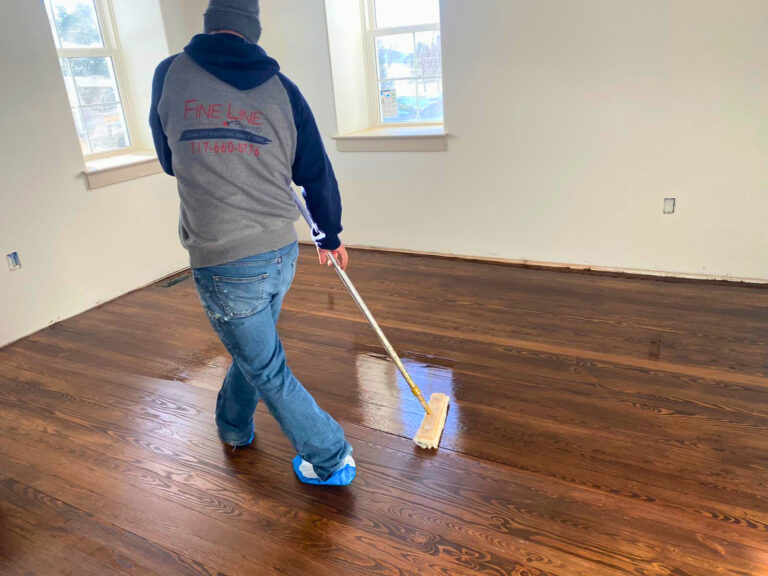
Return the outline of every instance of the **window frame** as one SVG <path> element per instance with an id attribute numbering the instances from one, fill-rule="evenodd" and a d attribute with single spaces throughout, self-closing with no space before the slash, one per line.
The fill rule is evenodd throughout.
<path id="1" fill-rule="evenodd" d="M 444 127 L 444 117 L 442 122 L 425 122 L 421 121 L 407 122 L 384 122 L 381 117 L 378 69 L 378 60 L 376 52 L 376 39 L 380 37 L 421 32 L 437 31 L 441 33 L 441 22 L 428 24 L 382 28 L 376 26 L 375 0 L 360 0 L 363 4 L 361 11 L 363 16 L 364 40 L 364 58 L 366 70 L 366 83 L 368 92 L 369 114 L 369 126 L 374 129 L 391 128 L 424 127 Z M 413 76 L 401 80 L 415 80 L 436 78 L 436 76 L 423 77 Z M 442 68 L 441 70 L 440 79 L 444 89 Z"/>
<path id="2" fill-rule="evenodd" d="M 121 107 L 130 143 L 128 147 L 101 152 L 87 154 L 83 153 L 83 157 L 87 161 L 134 153 L 141 148 L 136 144 L 140 134 L 137 123 L 122 50 L 118 33 L 112 0 L 92 0 L 96 13 L 104 46 L 91 48 L 64 48 L 56 45 L 56 37 L 53 30 L 50 31 L 57 53 L 57 60 L 68 58 L 93 58 L 104 57 L 111 58 Z M 42 0 L 49 18 L 49 22 L 55 25 L 51 0 Z M 68 96 L 69 109 L 71 114 L 73 107 Z M 73 121 L 77 132 L 75 117 Z"/>

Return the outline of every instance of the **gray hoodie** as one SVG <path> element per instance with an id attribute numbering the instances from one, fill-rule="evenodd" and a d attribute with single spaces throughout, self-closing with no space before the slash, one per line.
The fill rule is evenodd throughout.
<path id="1" fill-rule="evenodd" d="M 340 245 L 341 204 L 337 182 L 309 107 L 296 86 L 280 73 L 278 64 L 259 47 L 231 34 L 203 34 L 194 37 L 183 53 L 168 58 L 158 66 L 153 84 L 153 102 L 150 118 L 157 153 L 164 170 L 177 178 L 180 200 L 180 239 L 190 255 L 191 266 L 197 268 L 217 265 L 280 248 L 296 240 L 293 223 L 299 217 L 290 188 L 291 181 L 305 188 L 307 205 L 321 232 L 318 245 L 331 251 Z"/>

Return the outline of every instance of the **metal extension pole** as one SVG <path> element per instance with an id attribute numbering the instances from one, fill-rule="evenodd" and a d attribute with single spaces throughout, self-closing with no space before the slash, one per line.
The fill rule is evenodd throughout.
<path id="1" fill-rule="evenodd" d="M 417 398 L 427 414 L 432 413 L 420 390 L 407 371 L 401 360 L 365 303 L 349 277 L 342 268 L 333 254 L 328 252 L 328 257 L 336 272 L 365 317 L 368 321 L 390 357 L 393 361 L 409 386 L 413 395 Z M 296 204 L 305 220 L 314 234 L 319 233 L 319 229 L 313 220 L 306 206 L 292 189 Z"/>

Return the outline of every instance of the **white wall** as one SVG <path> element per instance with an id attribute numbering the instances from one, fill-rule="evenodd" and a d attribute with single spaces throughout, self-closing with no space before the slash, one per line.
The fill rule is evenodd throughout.
<path id="1" fill-rule="evenodd" d="M 344 114 L 336 114 L 336 132 L 340 134 L 351 133 L 369 128 L 370 114 L 367 96 L 368 85 L 365 70 L 365 52 L 361 49 L 365 39 L 361 24 L 364 17 L 364 4 L 359 0 L 325 0 L 326 15 L 333 14 L 330 18 L 326 17 L 330 62 L 331 60 L 334 91 L 335 111 L 342 111 Z M 269 11 L 264 17 L 272 19 Z"/>
<path id="2" fill-rule="evenodd" d="M 45 11 L 41 1 L 4 2 L 0 28 L 0 76 L 2 80 L 0 127 L 0 258 L 12 251 L 19 251 L 23 267 L 13 273 L 0 263 L 0 346 L 60 319 L 65 318 L 152 281 L 187 265 L 187 257 L 177 238 L 178 199 L 173 179 L 162 174 L 92 191 L 87 189 L 82 174 L 84 166 Z M 146 110 L 147 85 L 134 85 L 137 107 Z"/>
<path id="3" fill-rule="evenodd" d="M 337 153 L 331 140 L 326 141 L 343 189 L 346 243 L 446 253 L 768 280 L 768 239 L 763 218 L 768 210 L 768 42 L 765 0 L 648 0 L 641 2 L 626 0 L 443 0 L 446 118 L 451 140 L 446 153 Z M 0 151 L 0 255 L 19 250 L 24 268 L 15 272 L 0 271 L 0 345 L 186 266 L 187 258 L 176 237 L 177 197 L 173 179 L 159 175 L 89 192 L 84 185 L 80 153 L 44 10 L 39 1 L 7 2 L 0 23 L 0 76 L 3 80 Z M 333 96 L 323 2 L 319 0 L 263 0 L 264 44 L 305 92 L 326 138 L 335 132 Z M 168 46 L 175 52 L 200 28 L 205 0 L 160 0 Z M 663 197 L 678 197 L 678 214 L 661 215 Z M 135 86 L 139 109 L 146 109 L 147 85 Z"/>
<path id="4" fill-rule="evenodd" d="M 424 251 L 689 274 L 768 280 L 768 235 L 765 224 L 768 202 L 768 9 L 764 0 L 578 0 L 442 0 L 446 127 L 452 136 L 447 153 L 338 153 L 330 140 L 326 142 L 343 189 L 346 243 Z M 333 97 L 323 5 L 319 0 L 262 0 L 264 34 L 262 43 L 305 92 L 325 136 L 335 133 Z M 661 214 L 665 196 L 677 197 L 679 211 L 670 217 Z"/>
<path id="5" fill-rule="evenodd" d="M 203 13 L 208 4 L 208 0 L 159 0 L 160 7 L 162 12 L 168 46 L 170 53 L 176 53 L 182 50 L 192 36 L 203 31 Z"/>

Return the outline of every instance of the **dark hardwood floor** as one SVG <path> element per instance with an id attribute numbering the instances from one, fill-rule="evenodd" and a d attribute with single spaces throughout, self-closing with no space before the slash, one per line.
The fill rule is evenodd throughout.
<path id="1" fill-rule="evenodd" d="M 350 488 L 319 489 L 299 484 L 289 466 L 293 452 L 272 418 L 259 407 L 255 445 L 232 453 L 218 442 L 211 410 L 229 359 L 204 318 L 191 279 L 166 288 L 156 284 L 35 334 L 0 351 L 0 574 L 155 575 L 191 574 L 332 576 L 379 575 L 768 575 L 768 289 L 746 286 L 630 279 L 353 250 L 350 274 L 426 395 L 440 391 L 453 397 L 439 453 L 421 452 L 410 443 L 421 418 L 420 409 L 333 272 L 315 265 L 311 248 L 303 247 L 299 274 L 284 307 L 280 329 L 292 368 L 321 404 L 341 421 L 355 449 L 359 477 Z"/>

